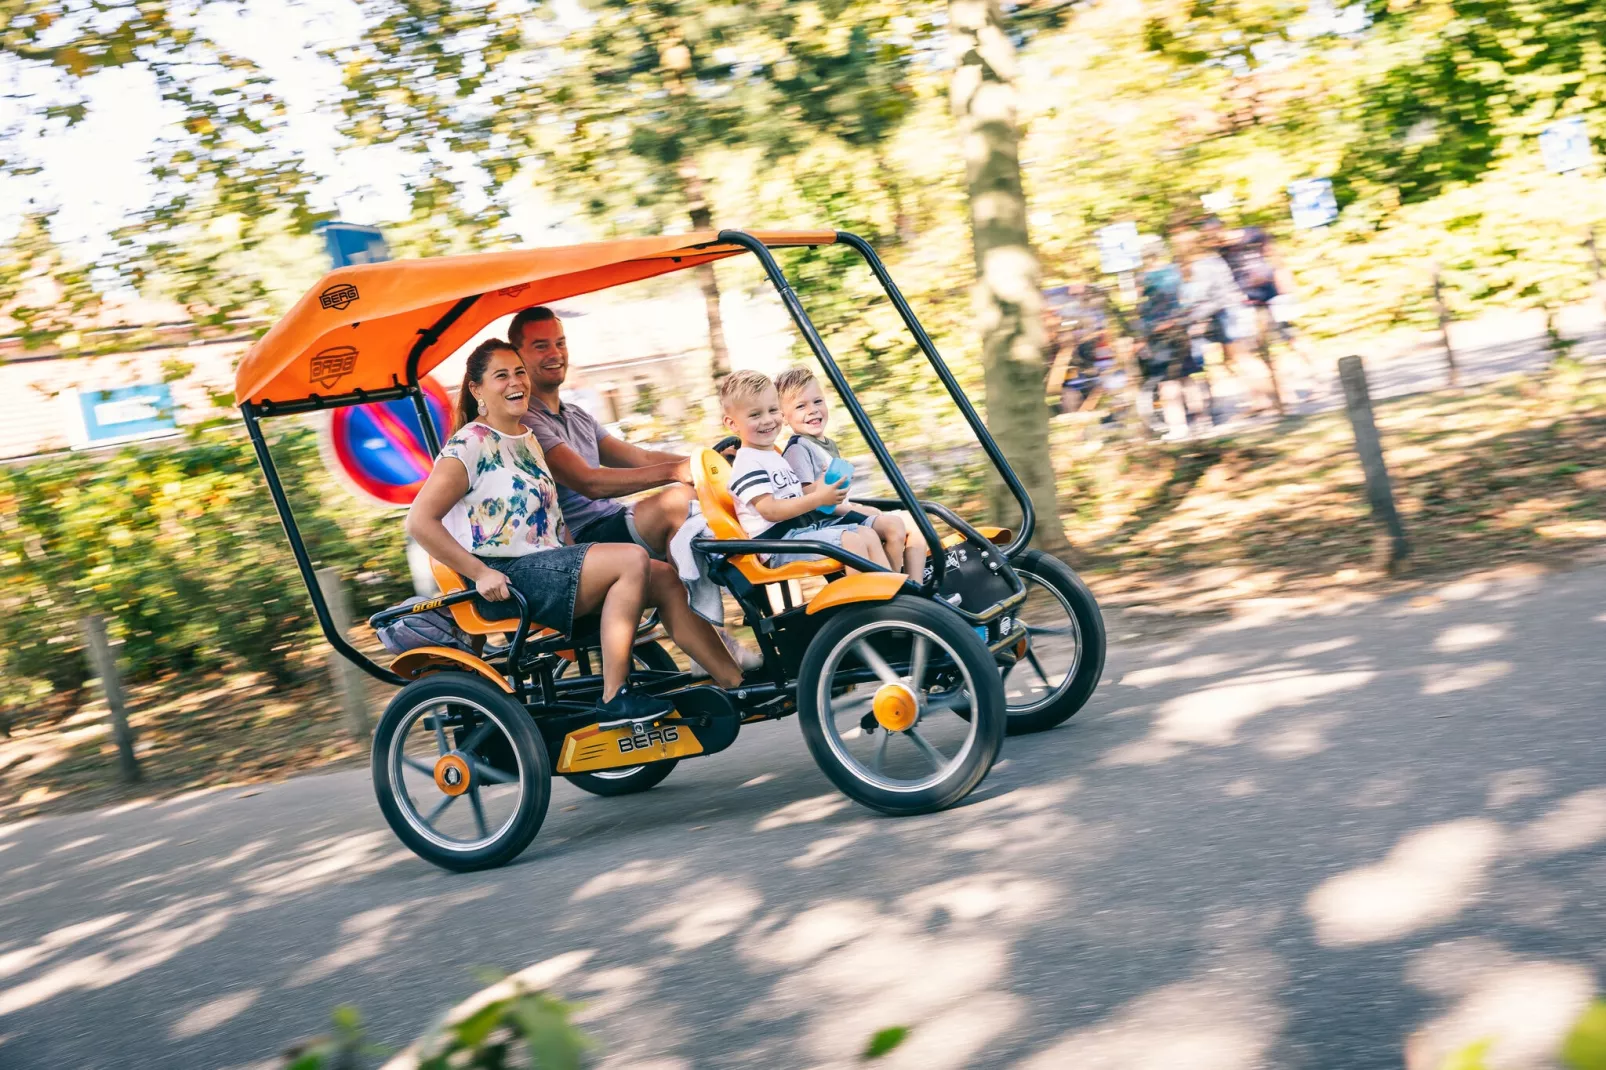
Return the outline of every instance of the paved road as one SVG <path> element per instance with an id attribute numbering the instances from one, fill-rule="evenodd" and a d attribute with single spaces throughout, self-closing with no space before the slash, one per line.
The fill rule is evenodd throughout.
<path id="1" fill-rule="evenodd" d="M 1555 576 L 1460 582 L 1431 595 L 1296 614 L 1268 602 L 1235 619 L 1167 635 L 1121 627 L 1105 683 L 1086 711 L 1060 731 L 1007 743 L 1005 760 L 965 807 L 904 821 L 875 817 L 841 800 L 808 761 L 794 724 L 761 726 L 719 759 L 685 765 L 647 797 L 603 801 L 560 785 L 545 831 L 519 863 L 495 873 L 456 877 L 427 868 L 390 839 L 359 771 L 0 828 L 0 1067 L 253 1067 L 322 1026 L 337 1003 L 357 1004 L 378 1040 L 398 1045 L 476 985 L 476 967 L 514 970 L 545 960 L 606 1045 L 606 1068 L 846 1067 L 875 1029 L 902 1023 L 914 1031 L 887 1066 L 1081 1068 L 1399 1067 L 1408 1041 L 1424 1059 L 1457 1039 L 1500 1034 L 1496 1065 L 1528 1066 L 1606 971 L 1605 568 Z"/>

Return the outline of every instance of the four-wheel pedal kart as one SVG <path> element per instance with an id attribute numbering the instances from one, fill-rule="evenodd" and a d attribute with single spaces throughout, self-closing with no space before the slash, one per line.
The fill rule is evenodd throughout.
<path id="1" fill-rule="evenodd" d="M 727 750 L 745 725 L 796 715 L 813 759 L 844 795 L 894 816 L 942 810 L 964 799 L 987 775 L 1007 734 L 1041 730 L 1063 722 L 1085 704 L 1102 672 L 1106 638 L 1097 604 L 1073 571 L 1054 558 L 1026 548 L 1035 520 L 1029 497 L 871 247 L 852 233 L 723 231 L 354 266 L 332 271 L 251 349 L 238 370 L 236 398 L 324 634 L 337 651 L 374 677 L 399 687 L 375 730 L 370 767 L 380 808 L 395 834 L 418 855 L 449 870 L 502 866 L 530 844 L 545 817 L 554 773 L 599 796 L 640 793 L 663 781 L 680 761 Z M 439 596 L 375 616 L 376 628 L 402 615 L 446 608 L 479 645 L 474 652 L 446 645 L 409 648 L 385 668 L 358 651 L 334 625 L 261 427 L 266 418 L 410 398 L 423 443 L 440 450 L 419 379 L 497 319 L 523 309 L 745 253 L 757 257 L 897 496 L 865 504 L 906 512 L 935 551 L 920 584 L 826 543 L 748 539 L 735 518 L 725 459 L 708 449 L 694 459 L 697 496 L 709 531 L 698 539 L 713 577 L 736 601 L 763 654 L 763 677 L 734 695 L 682 672 L 648 623 L 637 636 L 631 686 L 672 700 L 675 712 L 651 724 L 603 728 L 594 713 L 601 691 L 594 621 L 581 620 L 567 636 L 542 628 L 528 618 L 487 620 L 464 578 L 435 562 Z M 918 500 L 782 273 L 771 249 L 832 244 L 848 245 L 867 262 L 1023 512 L 1018 530 L 975 527 L 940 503 Z M 815 553 L 820 559 L 769 566 L 766 554 Z"/>

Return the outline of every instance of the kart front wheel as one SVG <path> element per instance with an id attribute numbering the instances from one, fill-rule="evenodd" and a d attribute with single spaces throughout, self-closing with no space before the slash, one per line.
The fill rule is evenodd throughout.
<path id="1" fill-rule="evenodd" d="M 438 672 L 407 684 L 389 704 L 375 732 L 370 769 L 380 809 L 397 838 L 423 859 L 451 871 L 470 871 L 501 866 L 517 857 L 537 834 L 549 806 L 551 785 L 550 759 L 524 708 L 493 684 L 464 672 Z"/>
<path id="2" fill-rule="evenodd" d="M 1002 686 L 994 660 L 974 631 L 952 610 L 920 597 L 901 595 L 888 602 L 845 610 L 822 627 L 805 652 L 799 674 L 799 718 L 804 738 L 817 764 L 838 788 L 856 801 L 887 814 L 906 815 L 942 810 L 960 801 L 982 781 L 994 762 L 1004 739 L 1006 711 Z"/>

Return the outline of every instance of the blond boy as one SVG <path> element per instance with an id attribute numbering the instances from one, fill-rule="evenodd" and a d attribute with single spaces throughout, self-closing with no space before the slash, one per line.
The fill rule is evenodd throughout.
<path id="1" fill-rule="evenodd" d="M 784 449 L 784 457 L 801 479 L 807 482 L 819 481 L 832 460 L 841 456 L 836 444 L 825 434 L 829 413 L 823 392 L 811 369 L 799 366 L 788 369 L 777 378 L 776 385 L 783 414 L 793 434 Z M 919 582 L 924 570 L 927 553 L 926 543 L 918 532 L 911 532 L 901 516 L 881 513 L 872 507 L 854 503 L 853 512 L 869 516 L 887 560 L 899 563 L 906 575 Z"/>
<path id="2" fill-rule="evenodd" d="M 730 491 L 735 501 L 737 517 L 749 538 L 812 540 L 836 546 L 888 568 L 879 540 L 868 527 L 869 518 L 859 514 L 845 513 L 829 514 L 819 511 L 822 507 L 839 505 L 846 499 L 846 486 L 817 480 L 804 483 L 775 447 L 776 440 L 785 426 L 775 386 L 768 377 L 753 371 L 736 371 L 721 383 L 720 396 L 724 425 L 742 440 L 732 464 Z M 769 563 L 815 559 L 817 555 L 770 555 Z"/>

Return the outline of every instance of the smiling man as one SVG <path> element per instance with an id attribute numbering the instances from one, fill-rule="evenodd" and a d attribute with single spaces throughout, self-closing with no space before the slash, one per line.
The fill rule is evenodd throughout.
<path id="1" fill-rule="evenodd" d="M 563 324 L 548 307 L 538 306 L 519 311 L 509 327 L 509 338 L 528 370 L 532 394 L 524 423 L 533 430 L 559 487 L 559 503 L 575 542 L 635 543 L 662 560 L 671 537 L 685 521 L 693 494 L 689 458 L 638 448 L 608 433 L 587 411 L 561 401 L 559 394 L 570 364 Z M 664 486 L 660 492 L 627 505 L 616 498 Z"/>

